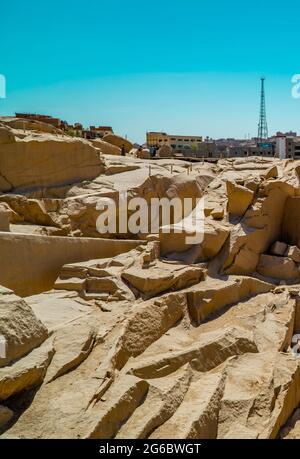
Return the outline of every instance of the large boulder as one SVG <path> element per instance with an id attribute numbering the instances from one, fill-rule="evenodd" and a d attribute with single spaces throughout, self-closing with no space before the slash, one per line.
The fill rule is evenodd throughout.
<path id="1" fill-rule="evenodd" d="M 1 340 L 0 355 L 0 367 L 7 365 L 11 362 L 23 356 L 41 344 L 48 337 L 48 332 L 45 326 L 36 317 L 30 306 L 22 299 L 6 288 L 0 286 L 0 336 Z"/>
<path id="2" fill-rule="evenodd" d="M 299 384 L 300 368 L 296 359 L 288 353 L 279 353 L 262 352 L 258 353 L 247 353 L 234 359 L 229 360 L 226 367 L 227 377 L 223 396 L 220 406 L 218 422 L 218 439 L 257 439 L 276 438 L 280 428 L 287 420 L 299 402 Z"/>
<path id="3" fill-rule="evenodd" d="M 88 262 L 69 264 L 64 266 L 61 271 L 60 276 L 55 283 L 55 290 L 68 290 L 75 291 L 84 298 L 108 301 L 122 301 L 127 300 L 132 301 L 134 298 L 133 291 L 136 297 L 140 296 L 144 299 L 148 299 L 164 292 L 169 291 L 181 290 L 186 287 L 199 283 L 202 278 L 203 270 L 197 266 L 188 266 L 181 264 L 175 265 L 158 260 L 159 252 L 159 247 L 158 242 L 150 242 L 145 246 L 141 246 L 125 254 L 110 259 L 98 260 L 91 260 Z"/>
<path id="4" fill-rule="evenodd" d="M 263 178 L 267 180 L 267 179 L 274 178 L 274 179 L 278 177 L 278 169 L 276 165 L 275 165 L 268 169 L 268 171 L 262 175 Z"/>
<path id="5" fill-rule="evenodd" d="M 136 152 L 135 156 L 140 159 L 151 159 L 151 157 L 149 149 L 141 149 L 143 150 L 136 149 Z"/>
<path id="6" fill-rule="evenodd" d="M 88 141 L 67 137 L 60 137 L 49 134 L 42 134 L 44 135 L 26 136 L 22 139 L 15 137 L 16 142 L 0 144 L 0 191 L 10 191 L 16 189 L 22 189 L 46 187 L 66 185 L 81 181 L 94 179 L 102 173 L 104 169 L 99 150 L 93 147 Z"/>
<path id="7" fill-rule="evenodd" d="M 286 256 L 290 258 L 297 263 L 300 263 L 300 249 L 296 246 L 289 246 L 286 253 Z"/>
<path id="8" fill-rule="evenodd" d="M 252 296 L 269 292 L 272 288 L 272 284 L 267 283 L 253 278 L 242 277 L 230 279 L 226 282 L 217 279 L 209 278 L 203 282 L 189 289 L 187 296 L 189 311 L 190 315 L 194 322 L 199 324 L 205 320 L 208 317 L 225 308 L 226 306 L 243 301 Z"/>
<path id="9" fill-rule="evenodd" d="M 132 286 L 143 294 L 143 298 L 147 299 L 155 296 L 165 291 L 172 290 L 178 290 L 199 283 L 202 277 L 202 270 L 200 267 L 180 265 L 175 266 L 158 261 L 155 264 L 147 269 L 142 269 L 138 266 L 133 266 L 125 270 L 122 275 L 122 278 L 126 280 L 128 284 Z"/>
<path id="10" fill-rule="evenodd" d="M 62 131 L 58 128 L 50 124 L 44 122 L 22 118 L 1 117 L 0 122 L 9 127 L 13 129 L 27 131 L 27 130 L 45 133 L 62 134 Z"/>
<path id="11" fill-rule="evenodd" d="M 49 200 L 27 199 L 24 195 L 5 194 L 0 197 L 0 214 L 1 212 L 1 208 L 6 209 L 6 212 L 9 216 L 10 223 L 16 223 L 24 221 L 38 225 L 53 226 L 57 226 L 50 214 L 53 214 L 52 210 L 58 207 L 57 201 L 53 200 Z"/>
<path id="12" fill-rule="evenodd" d="M 157 152 L 157 157 L 162 158 L 169 157 L 173 157 L 173 150 L 170 146 L 166 145 L 164 145 L 160 147 Z"/>
<path id="13" fill-rule="evenodd" d="M 13 395 L 29 389 L 42 383 L 48 367 L 54 353 L 53 344 L 51 338 L 41 346 L 29 353 L 21 359 L 5 368 L 0 368 L 0 401 L 5 400 Z"/>
<path id="14" fill-rule="evenodd" d="M 94 147 L 99 148 L 103 154 L 108 155 L 117 155 L 115 156 L 121 155 L 121 148 L 106 141 L 104 141 L 101 139 L 91 139 L 90 141 Z"/>
<path id="15" fill-rule="evenodd" d="M 271 181 L 264 187 L 260 186 L 259 195 L 245 214 L 240 223 L 232 227 L 230 238 L 230 247 L 223 268 L 226 274 L 240 274 L 249 275 L 255 272 L 261 254 L 266 253 L 274 241 L 282 240 L 286 241 L 293 242 L 285 230 L 284 221 L 282 226 L 282 220 L 286 207 L 287 197 L 295 195 L 295 189 L 291 186 L 285 183 L 277 181 Z M 295 231 L 294 238 L 297 239 Z"/>
<path id="16" fill-rule="evenodd" d="M 190 226 L 183 219 L 182 222 L 161 228 L 159 235 L 161 246 L 161 251 L 163 255 L 170 254 L 171 257 L 188 263 L 192 263 L 200 261 L 209 260 L 216 256 L 220 252 L 226 241 L 230 233 L 228 228 L 216 221 L 212 222 L 206 220 L 201 230 L 201 222 L 196 232 L 194 225 Z"/>
<path id="17" fill-rule="evenodd" d="M 253 191 L 243 186 L 236 184 L 227 180 L 226 187 L 227 185 L 228 206 L 228 210 L 229 214 L 235 215 L 241 217 L 243 216 L 253 200 L 254 195 Z"/>
<path id="18" fill-rule="evenodd" d="M 103 141 L 107 142 L 120 148 L 122 148 L 122 145 L 124 145 L 126 153 L 128 153 L 132 150 L 133 146 L 133 145 L 131 142 L 124 138 L 120 136 L 118 136 L 114 134 L 107 134 L 103 137 Z"/>
<path id="19" fill-rule="evenodd" d="M 274 278 L 282 280 L 291 280 L 299 278 L 299 270 L 297 266 L 293 260 L 287 257 L 264 255 L 261 255 L 259 263 L 257 267 L 257 272 L 262 275 L 268 277 Z"/>

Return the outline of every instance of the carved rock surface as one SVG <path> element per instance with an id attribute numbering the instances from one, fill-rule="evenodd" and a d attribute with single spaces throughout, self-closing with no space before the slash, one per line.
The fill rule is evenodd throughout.
<path id="1" fill-rule="evenodd" d="M 141 159 L 133 155 L 119 156 L 121 145 L 133 149 L 121 138 L 111 135 L 109 146 L 102 141 L 84 141 L 28 124 L 24 133 L 15 119 L 13 124 L 0 125 L 0 207 L 10 221 L 10 232 L 0 231 L 0 255 L 3 266 L 0 273 L 16 283 L 38 283 L 38 276 L 49 278 L 55 240 L 60 242 L 54 276 L 46 288 L 21 290 L 32 295 L 22 298 L 10 290 L 0 287 L 0 438 L 165 439 L 249 439 L 300 438 L 299 410 L 300 406 L 300 252 L 299 239 L 300 217 L 299 162 L 257 157 L 221 159 L 215 163 L 190 162 L 173 158 Z M 160 215 L 156 230 L 122 232 L 119 226 L 113 234 L 101 235 L 96 227 L 98 199 L 112 198 L 118 211 L 123 208 L 119 192 L 128 198 L 144 198 L 148 204 L 155 198 L 180 199 L 191 198 L 193 204 L 186 215 L 172 214 L 166 225 Z M 84 242 L 91 244 L 99 241 L 99 251 L 74 257 L 75 250 Z M 42 254 L 35 277 L 27 276 L 38 254 Z M 8 239 L 15 244 L 17 250 L 3 251 Z M 28 237 L 36 250 L 26 248 Z M 134 211 L 125 209 L 126 217 Z"/>
<path id="2" fill-rule="evenodd" d="M 9 290 L 0 286 L 0 333 L 2 341 L 0 360 L 0 367 L 3 367 L 13 361 L 23 356 L 41 344 L 48 337 L 48 332 L 45 326 L 38 320 L 30 306 L 22 299 Z"/>

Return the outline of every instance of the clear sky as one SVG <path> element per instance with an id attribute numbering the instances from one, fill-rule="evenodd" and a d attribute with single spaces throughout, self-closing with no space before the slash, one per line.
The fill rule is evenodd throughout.
<path id="1" fill-rule="evenodd" d="M 162 130 L 175 134 L 191 134 L 218 137 L 243 137 L 256 135 L 258 123 L 260 76 L 266 76 L 266 98 L 269 132 L 292 129 L 300 131 L 300 99 L 291 98 L 291 76 L 300 72 L 299 2 L 286 3 L 277 0 L 244 2 L 236 0 L 217 0 L 213 1 L 187 0 L 15 0 L 0 3 L 0 73 L 5 75 L 7 83 L 7 99 L 0 99 L 0 114 L 5 115 L 20 111 L 29 111 L 55 115 L 70 122 L 81 121 L 84 125 L 95 124 L 112 125 L 116 132 L 138 142 L 144 141 L 146 130 Z"/>

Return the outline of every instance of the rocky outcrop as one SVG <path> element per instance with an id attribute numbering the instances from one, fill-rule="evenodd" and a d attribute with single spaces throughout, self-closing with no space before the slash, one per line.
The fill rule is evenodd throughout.
<path id="1" fill-rule="evenodd" d="M 49 187 L 1 193 L 0 205 L 10 222 L 10 233 L 0 232 L 1 269 L 0 275 L 30 297 L 22 298 L 2 287 L 0 293 L 0 438 L 179 439 L 264 439 L 299 437 L 300 379 L 299 353 L 300 305 L 298 206 L 298 162 L 259 158 L 222 159 L 215 164 L 190 163 L 173 159 L 144 160 L 132 156 L 116 157 L 107 154 L 104 159 L 102 172 L 96 177 L 68 185 L 54 184 Z M 179 217 L 173 211 L 167 225 L 160 216 L 157 231 L 123 232 L 119 229 L 101 239 L 95 225 L 99 214 L 96 207 L 99 198 L 112 198 L 120 211 L 119 191 L 129 198 L 144 197 L 148 205 L 152 198 L 191 198 L 192 205 L 187 214 Z M 25 142 L 38 142 L 40 135 L 47 142 L 48 135 L 32 131 L 31 138 L 12 127 L 0 130 L 0 148 Z M 79 139 L 83 148 L 100 155 L 100 150 Z M 29 232 L 34 231 L 48 231 L 45 237 Z M 60 237 L 54 236 L 54 231 L 64 231 Z M 55 142 L 65 142 L 65 138 L 56 138 Z"/>
<path id="2" fill-rule="evenodd" d="M 106 239 L 79 238 L 65 237 L 54 235 L 27 234 L 22 231 L 15 232 L 11 232 L 0 233 L 0 251 L 1 255 L 0 274 L 0 282 L 6 287 L 12 289 L 20 296 L 27 296 L 50 290 L 53 286 L 58 276 L 63 265 L 68 263 L 79 262 L 89 260 L 95 257 L 103 258 L 116 256 L 118 254 L 128 251 L 142 243 L 141 241 L 125 240 L 114 240 L 108 245 Z M 14 260 L 13 264 L 10 260 Z"/>
<path id="3" fill-rule="evenodd" d="M 234 359 L 228 363 L 227 372 L 227 381 L 220 409 L 219 420 L 218 438 L 274 438 L 278 433 L 278 423 L 285 423 L 285 418 L 289 416 L 290 406 L 283 407 L 282 403 L 289 393 L 294 375 L 299 380 L 298 362 L 288 356 L 280 354 L 260 353 L 259 355 L 249 354 Z M 278 421 L 278 416 L 283 418 Z"/>
<path id="4" fill-rule="evenodd" d="M 125 270 L 122 275 L 122 278 L 126 280 L 128 284 L 134 287 L 137 291 L 141 292 L 144 299 L 147 299 L 169 290 L 179 290 L 190 285 L 197 284 L 201 279 L 204 271 L 199 267 L 190 267 L 169 265 L 158 261 L 155 265 L 148 269 L 142 269 L 134 266 Z"/>
<path id="5" fill-rule="evenodd" d="M 48 334 L 47 330 L 43 324 L 38 320 L 30 307 L 24 300 L 17 296 L 10 290 L 0 287 L 0 333 L 2 340 L 2 345 L 0 359 L 0 367 L 3 367 L 23 356 L 42 343 L 47 338 Z"/>
<path id="6" fill-rule="evenodd" d="M 218 430 L 218 424 L 219 408 L 224 389 L 225 375 L 222 372 L 214 374 L 206 374 L 197 381 L 191 383 L 183 402 L 169 421 L 165 423 L 150 436 L 151 439 L 167 438 L 172 439 L 212 439 L 216 438 Z M 204 394 L 199 399 L 200 394 Z"/>
<path id="7" fill-rule="evenodd" d="M 52 359 L 50 367 L 44 382 L 48 383 L 72 370 L 78 366 L 87 358 L 93 347 L 96 336 L 96 332 L 93 326 L 85 324 L 75 323 L 69 323 L 66 327 L 57 330 L 53 344 L 54 355 Z"/>
<path id="8" fill-rule="evenodd" d="M 234 183 L 227 181 L 226 186 L 227 186 L 228 204 L 228 213 L 236 216 L 243 217 L 246 211 L 252 202 L 254 196 L 254 192 L 250 189 Z"/>
<path id="9" fill-rule="evenodd" d="M 167 145 L 162 145 L 158 150 L 156 155 L 160 158 L 169 158 L 174 156 L 172 147 L 171 147 Z"/>
<path id="10" fill-rule="evenodd" d="M 210 278 L 206 280 L 196 287 L 191 287 L 187 292 L 187 296 L 190 316 L 198 324 L 205 320 L 209 316 L 230 305 L 244 300 L 256 294 L 265 293 L 271 290 L 273 286 L 271 284 L 252 278 L 243 277 L 239 278 L 233 278 L 225 282 L 221 280 Z"/>
<path id="11" fill-rule="evenodd" d="M 137 158 L 144 159 L 151 159 L 150 150 L 148 149 L 141 149 L 143 150 L 136 149 L 132 149 L 130 152 L 130 154 L 137 157 Z"/>
<path id="12" fill-rule="evenodd" d="M 15 190 L 67 185 L 84 180 L 93 179 L 102 173 L 104 169 L 100 155 L 98 150 L 92 147 L 88 141 L 62 136 L 49 135 L 29 135 L 22 138 L 15 137 L 14 141 L 10 140 L 9 143 L 0 143 L 0 190 L 5 192 Z"/>
<path id="13" fill-rule="evenodd" d="M 47 123 L 35 120 L 32 120 L 24 118 L 0 117 L 0 123 L 12 129 L 17 130 L 16 134 L 20 136 L 20 132 L 27 134 L 26 131 L 32 131 L 44 133 L 58 134 L 62 135 L 64 133 L 60 129 Z"/>
<path id="14" fill-rule="evenodd" d="M 12 396 L 25 390 L 28 390 L 42 383 L 54 352 L 52 343 L 50 338 L 50 341 L 45 343 L 38 348 L 32 351 L 24 357 L 8 367 L 0 368 L 0 401 L 5 400 Z"/>
<path id="15" fill-rule="evenodd" d="M 128 153 L 132 150 L 133 146 L 133 145 L 131 142 L 124 138 L 120 136 L 118 136 L 114 134 L 107 134 L 103 137 L 103 141 L 118 147 L 118 148 L 122 148 L 123 144 L 124 145 L 126 153 Z"/>
<path id="16" fill-rule="evenodd" d="M 229 250 L 223 268 L 227 274 L 243 274 L 247 275 L 255 272 L 258 264 L 260 255 L 266 252 L 272 243 L 281 239 L 283 217 L 288 196 L 295 194 L 295 189 L 286 183 L 278 182 L 274 181 L 266 185 L 263 185 L 255 201 L 250 209 L 245 214 L 241 222 L 235 225 L 231 233 Z"/>
<path id="17" fill-rule="evenodd" d="M 101 153 L 105 155 L 114 155 L 118 156 L 121 155 L 121 149 L 120 147 L 108 142 L 101 139 L 91 139 L 90 141 L 94 147 L 101 150 Z"/>
<path id="18" fill-rule="evenodd" d="M 299 270 L 297 266 L 293 260 L 287 257 L 283 257 L 266 255 L 261 255 L 259 263 L 257 267 L 257 272 L 267 277 L 271 277 L 277 279 L 288 280 L 292 280 L 296 281 L 299 277 Z"/>

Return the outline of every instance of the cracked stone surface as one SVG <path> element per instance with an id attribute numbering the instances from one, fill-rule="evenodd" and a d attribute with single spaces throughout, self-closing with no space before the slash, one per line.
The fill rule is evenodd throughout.
<path id="1" fill-rule="evenodd" d="M 225 439 L 234 438 L 265 439 L 300 439 L 300 240 L 300 213 L 299 162 L 257 157 L 220 159 L 217 163 L 189 163 L 181 160 L 164 158 L 153 161 L 132 156 L 119 156 L 119 138 L 107 138 L 105 142 L 73 139 L 41 124 L 27 124 L 25 134 L 16 120 L 0 120 L 0 215 L 6 215 L 0 235 L 0 255 L 2 242 L 11 237 L 10 261 L 2 259 L 11 288 L 0 278 L 0 336 L 5 339 L 0 342 L 0 438 L 7 438 Z M 114 234 L 98 234 L 96 227 L 98 198 L 109 197 L 122 209 L 119 191 L 127 193 L 127 198 L 144 197 L 148 203 L 151 198 L 192 198 L 193 206 L 190 214 L 181 220 L 173 216 L 167 226 L 158 221 L 158 232 L 122 233 L 118 227 Z M 63 248 L 56 280 L 49 289 L 22 298 L 12 290 L 21 275 L 27 280 L 26 262 L 35 263 L 35 253 L 28 244 L 28 237 L 47 254 L 38 266 L 44 277 L 48 275 L 57 238 L 68 242 L 101 240 L 104 254 L 87 258 L 82 255 L 73 262 L 65 261 Z M 14 238 L 28 250 L 17 268 L 14 264 Z M 196 217 L 198 242 L 192 245 L 186 238 L 191 229 L 187 217 Z M 203 214 L 199 217 L 196 212 L 199 198 L 204 198 Z M 184 231 L 180 235 L 174 230 L 181 225 Z"/>

